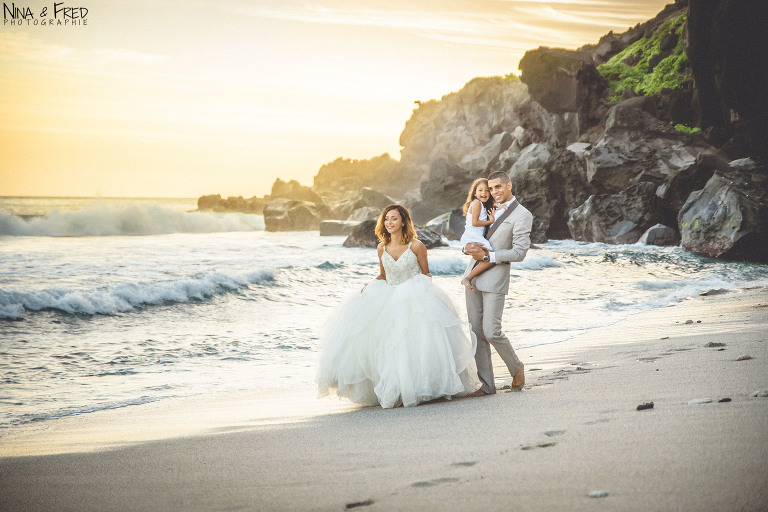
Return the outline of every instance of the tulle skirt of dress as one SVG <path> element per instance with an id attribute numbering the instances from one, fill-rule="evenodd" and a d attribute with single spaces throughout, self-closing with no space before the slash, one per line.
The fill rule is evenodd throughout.
<path id="1" fill-rule="evenodd" d="M 474 357 L 476 347 L 465 335 L 455 308 L 448 297 L 432 283 L 430 277 L 418 275 L 401 284 L 394 286 L 382 280 L 375 281 L 367 286 L 363 292 L 351 296 L 336 309 L 321 329 L 321 353 L 317 379 L 320 396 L 335 394 L 363 405 L 380 405 L 385 408 L 401 405 L 410 406 L 437 398 L 468 394 L 480 387 Z"/>

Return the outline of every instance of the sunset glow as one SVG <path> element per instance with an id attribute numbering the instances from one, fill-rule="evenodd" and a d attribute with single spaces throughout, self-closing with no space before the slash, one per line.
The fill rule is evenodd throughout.
<path id="1" fill-rule="evenodd" d="M 275 178 L 295 178 L 308 185 L 320 166 L 338 157 L 367 158 L 386 152 L 399 158 L 399 135 L 417 100 L 433 99 L 457 90 L 474 77 L 519 73 L 517 65 L 525 50 L 541 46 L 573 48 L 595 41 L 609 30 L 620 31 L 653 17 L 666 3 L 658 0 L 479 0 L 417 1 L 322 0 L 191 2 L 178 0 L 163 2 L 83 0 L 76 5 L 87 8 L 86 25 L 42 26 L 11 19 L 7 8 L 0 33 L 0 195 L 194 197 L 209 193 L 250 196 L 266 194 Z M 13 2 L 16 8 L 29 8 L 38 22 L 45 6 L 50 20 L 54 4 L 39 0 Z"/>

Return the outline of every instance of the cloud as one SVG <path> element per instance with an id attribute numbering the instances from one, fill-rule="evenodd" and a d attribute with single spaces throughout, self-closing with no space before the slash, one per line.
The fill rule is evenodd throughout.
<path id="1" fill-rule="evenodd" d="M 382 3 L 362 0 L 357 2 L 304 2 L 286 1 L 278 3 L 238 4 L 229 8 L 240 15 L 289 22 L 376 28 L 401 31 L 437 41 L 467 46 L 518 50 L 524 47 L 544 45 L 576 46 L 595 41 L 579 40 L 590 27 L 597 32 L 633 25 L 640 19 L 654 14 L 654 6 L 641 6 L 636 2 L 627 2 L 603 0 L 477 0 L 467 10 L 468 2 L 456 1 L 431 2 L 426 0 L 412 2 L 390 1 L 385 8 L 378 7 Z"/>
<path id="2" fill-rule="evenodd" d="M 7 32 L 0 34 L 0 59 L 14 63 L 25 63 L 31 65 L 58 68 L 68 68 L 72 70 L 84 70 L 90 73 L 101 66 L 114 64 L 123 65 L 127 63 L 132 64 L 154 67 L 161 65 L 170 59 L 166 55 L 143 53 L 130 50 L 103 48 L 89 49 L 85 50 L 61 45 L 48 43 L 22 32 L 18 33 Z"/>

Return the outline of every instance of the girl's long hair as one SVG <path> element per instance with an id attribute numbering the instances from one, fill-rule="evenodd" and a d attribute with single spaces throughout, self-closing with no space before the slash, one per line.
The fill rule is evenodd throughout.
<path id="1" fill-rule="evenodd" d="M 375 233 L 380 241 L 386 245 L 391 241 L 391 236 L 384 226 L 384 220 L 388 212 L 396 209 L 400 215 L 403 223 L 402 230 L 402 240 L 405 244 L 409 243 L 415 238 L 417 238 L 417 233 L 408 211 L 404 206 L 397 204 L 391 204 L 384 208 L 378 219 L 375 230 Z"/>
<path id="2" fill-rule="evenodd" d="M 484 178 L 477 178 L 472 184 L 469 191 L 466 201 L 463 206 L 463 214 L 466 215 L 469 207 L 472 202 L 475 198 L 475 195 L 477 188 L 480 184 L 484 184 L 488 187 L 488 180 Z M 493 207 L 494 201 L 493 197 L 489 194 L 489 198 L 486 202 L 482 203 L 487 210 Z"/>

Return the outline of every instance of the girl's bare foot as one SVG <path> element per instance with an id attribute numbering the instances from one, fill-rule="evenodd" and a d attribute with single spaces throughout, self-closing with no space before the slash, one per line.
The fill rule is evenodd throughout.
<path id="1" fill-rule="evenodd" d="M 465 278 L 461 280 L 461 284 L 468 288 L 471 291 L 475 291 L 475 288 L 472 286 L 470 281 L 466 278 Z"/>

